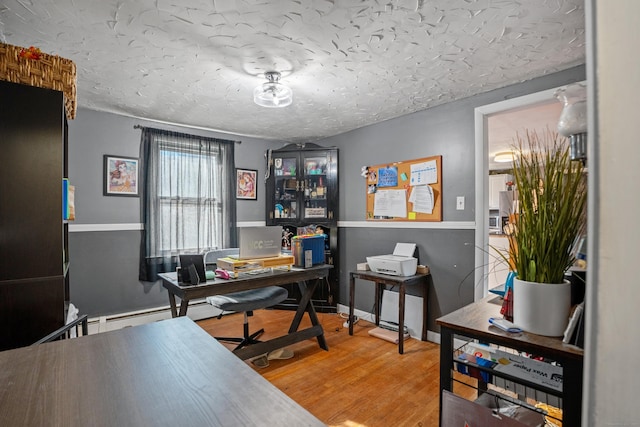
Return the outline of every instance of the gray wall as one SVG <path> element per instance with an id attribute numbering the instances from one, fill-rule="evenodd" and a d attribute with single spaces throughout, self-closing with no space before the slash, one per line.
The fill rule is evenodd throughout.
<path id="1" fill-rule="evenodd" d="M 450 222 L 450 229 L 420 228 L 367 228 L 367 223 L 341 227 L 339 235 L 341 253 L 340 276 L 340 302 L 348 305 L 348 273 L 368 255 L 380 255 L 392 252 L 396 242 L 416 242 L 419 248 L 420 262 L 430 267 L 432 284 L 429 293 L 429 330 L 438 331 L 435 319 L 473 301 L 474 289 L 474 230 L 457 229 L 455 222 L 473 222 L 475 218 L 475 135 L 474 108 L 481 106 L 571 83 L 585 79 L 585 67 L 581 66 L 568 70 L 373 125 L 320 141 L 321 145 L 336 145 L 340 151 L 339 177 L 340 181 L 340 221 L 365 221 L 366 203 L 365 180 L 359 175 L 362 166 L 442 155 L 443 183 L 443 222 Z M 356 308 L 370 312 L 373 304 L 373 286 L 357 284 Z M 456 210 L 456 196 L 465 196 L 465 211 Z"/>
<path id="2" fill-rule="evenodd" d="M 368 256 L 391 253 L 396 242 L 414 242 L 418 245 L 421 263 L 430 266 L 432 274 L 428 301 L 429 311 L 429 330 L 438 331 L 434 319 L 473 301 L 474 229 L 455 226 L 457 222 L 473 223 L 475 216 L 475 171 L 474 108 L 484 105 L 585 79 L 584 66 L 569 70 L 366 127 L 316 142 L 320 145 L 339 147 L 340 222 L 348 222 L 340 227 L 340 304 L 348 305 L 348 272 Z M 264 151 L 269 148 L 280 148 L 284 143 L 165 125 L 80 108 L 76 119 L 70 122 L 69 136 L 70 180 L 76 187 L 76 225 L 139 224 L 139 198 L 102 197 L 102 163 L 104 154 L 138 157 L 140 131 L 132 128 L 136 124 L 242 141 L 236 148 L 236 167 L 256 169 L 262 178 L 265 171 Z M 89 316 L 110 314 L 165 305 L 169 302 L 159 283 L 151 284 L 137 281 L 140 230 L 120 231 L 87 231 L 70 233 L 71 279 L 71 301 Z M 415 228 L 371 227 L 365 221 L 365 181 L 360 175 L 361 166 L 433 156 L 443 155 L 443 219 L 447 228 Z M 265 201 L 264 185 L 258 185 L 258 201 L 237 201 L 239 222 L 264 221 Z M 359 283 L 357 287 L 356 308 L 370 312 L 373 305 L 373 286 Z M 455 210 L 456 196 L 465 196 L 465 211 Z"/>
<path id="3" fill-rule="evenodd" d="M 258 169 L 258 176 L 263 178 L 265 171 L 264 151 L 269 148 L 281 148 L 285 143 L 276 142 L 222 133 L 169 125 L 123 116 L 79 108 L 75 119 L 69 122 L 69 178 L 76 186 L 76 201 L 78 207 L 74 224 L 101 224 L 140 223 L 139 198 L 103 196 L 102 185 L 103 154 L 139 157 L 139 152 L 141 129 L 134 129 L 134 124 L 217 138 L 240 141 L 235 147 L 235 161 L 238 168 Z M 258 201 L 237 200 L 238 221 L 264 221 L 265 194 L 263 185 L 258 185 Z"/>

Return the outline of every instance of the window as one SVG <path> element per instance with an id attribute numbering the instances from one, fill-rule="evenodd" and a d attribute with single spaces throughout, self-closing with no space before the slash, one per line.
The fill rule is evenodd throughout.
<path id="1" fill-rule="evenodd" d="M 234 146 L 233 142 L 143 127 L 141 147 L 143 178 L 142 219 L 144 224 L 143 239 L 141 243 L 140 280 L 155 281 L 159 272 L 175 271 L 179 253 L 201 253 L 208 250 L 235 246 L 235 189 Z"/>

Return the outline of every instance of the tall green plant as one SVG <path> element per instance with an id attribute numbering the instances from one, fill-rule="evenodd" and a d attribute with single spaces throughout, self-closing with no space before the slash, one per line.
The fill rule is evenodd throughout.
<path id="1" fill-rule="evenodd" d="M 509 237 L 510 255 L 519 279 L 532 282 L 547 283 L 563 283 L 564 273 L 576 261 L 572 250 L 577 238 L 584 232 L 586 221 L 586 179 L 583 164 L 578 161 L 571 161 L 569 146 L 565 139 L 550 131 L 546 131 L 541 138 L 536 132 L 526 132 L 526 142 L 518 135 L 513 175 L 518 193 L 518 211 L 515 217 L 515 224 Z"/>

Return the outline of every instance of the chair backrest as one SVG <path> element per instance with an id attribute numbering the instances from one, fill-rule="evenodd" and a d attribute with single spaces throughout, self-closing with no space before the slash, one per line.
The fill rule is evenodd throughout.
<path id="1" fill-rule="evenodd" d="M 226 248 L 224 249 L 217 249 L 205 252 L 204 257 L 205 266 L 214 265 L 217 263 L 217 259 L 226 257 L 230 255 L 235 255 L 239 254 L 239 248 Z"/>

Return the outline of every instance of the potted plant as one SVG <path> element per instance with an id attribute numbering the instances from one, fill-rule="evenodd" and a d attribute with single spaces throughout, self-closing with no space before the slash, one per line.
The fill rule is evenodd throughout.
<path id="1" fill-rule="evenodd" d="M 535 132 L 526 132 L 526 141 L 518 136 L 513 165 L 513 172 L 517 194 L 516 212 L 512 216 L 513 221 L 508 230 L 510 263 L 516 274 L 513 284 L 513 322 L 525 331 L 548 336 L 562 336 L 567 324 L 571 308 L 571 285 L 565 278 L 565 273 L 575 262 L 573 247 L 584 232 L 586 224 L 586 178 L 583 162 L 570 160 L 570 149 L 566 139 L 548 130 L 540 136 Z"/>

